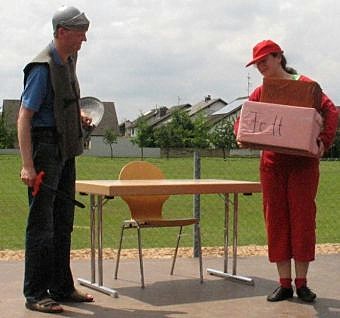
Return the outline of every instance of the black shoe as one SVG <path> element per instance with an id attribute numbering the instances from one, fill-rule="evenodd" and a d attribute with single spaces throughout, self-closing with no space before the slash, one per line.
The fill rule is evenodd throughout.
<path id="1" fill-rule="evenodd" d="M 300 288 L 295 289 L 298 296 L 302 301 L 309 302 L 313 302 L 315 300 L 316 296 L 316 294 L 311 291 L 307 286 L 304 286 Z"/>
<path id="2" fill-rule="evenodd" d="M 274 292 L 270 295 L 267 296 L 267 301 L 273 302 L 282 301 L 293 297 L 293 289 L 291 288 L 285 288 L 281 286 L 278 287 L 278 288 L 274 290 Z"/>

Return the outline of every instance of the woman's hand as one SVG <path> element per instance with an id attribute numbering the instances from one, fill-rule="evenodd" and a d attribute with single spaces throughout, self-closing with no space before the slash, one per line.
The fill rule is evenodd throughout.
<path id="1" fill-rule="evenodd" d="M 318 157 L 320 158 L 324 155 L 325 149 L 324 145 L 321 139 L 319 138 L 318 137 L 317 142 L 319 150 L 318 153 Z"/>
<path id="2" fill-rule="evenodd" d="M 237 146 L 241 149 L 246 147 L 241 143 L 242 142 L 237 141 Z"/>

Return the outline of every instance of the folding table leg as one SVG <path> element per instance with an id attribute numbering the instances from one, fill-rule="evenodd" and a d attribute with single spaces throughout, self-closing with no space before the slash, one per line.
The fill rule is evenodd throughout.
<path id="1" fill-rule="evenodd" d="M 232 273 L 228 273 L 228 259 L 229 237 L 230 213 L 229 214 L 230 209 L 230 205 L 229 194 L 225 194 L 225 217 L 224 240 L 224 271 L 217 270 L 208 268 L 206 273 L 224 278 L 244 283 L 250 285 L 254 285 L 254 282 L 252 278 L 245 277 L 243 276 L 237 275 L 237 251 L 238 229 L 238 193 L 234 193 L 234 198 L 233 207 L 234 205 L 233 214 L 233 234 L 232 267 Z"/>

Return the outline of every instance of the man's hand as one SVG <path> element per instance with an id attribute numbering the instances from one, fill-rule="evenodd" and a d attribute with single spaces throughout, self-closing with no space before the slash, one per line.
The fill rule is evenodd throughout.
<path id="1" fill-rule="evenodd" d="M 87 114 L 82 111 L 81 110 L 81 114 L 82 126 L 85 128 L 90 128 L 92 123 L 92 118 L 87 115 Z"/>
<path id="2" fill-rule="evenodd" d="M 27 185 L 27 186 L 32 187 L 34 183 L 36 176 L 36 172 L 34 166 L 32 155 L 31 134 L 31 122 L 34 112 L 28 109 L 21 105 L 19 112 L 17 123 L 18 123 L 18 139 L 20 148 L 22 163 L 22 169 L 20 175 L 21 181 Z"/>
<path id="3" fill-rule="evenodd" d="M 34 168 L 35 167 L 29 168 L 27 168 L 23 167 L 21 171 L 20 177 L 21 177 L 22 182 L 28 186 L 29 187 L 33 187 L 35 180 L 37 176 L 37 174 Z"/>

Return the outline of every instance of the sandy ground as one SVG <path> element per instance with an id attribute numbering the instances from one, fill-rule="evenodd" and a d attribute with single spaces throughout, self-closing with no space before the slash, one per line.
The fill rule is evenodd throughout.
<path id="1" fill-rule="evenodd" d="M 267 246 L 262 246 L 251 245 L 247 246 L 238 246 L 238 256 L 267 256 Z M 143 249 L 143 256 L 146 258 L 171 258 L 173 254 L 173 248 L 161 248 L 159 249 Z M 340 244 L 317 244 L 316 249 L 316 254 L 340 254 Z M 0 253 L 0 260 L 24 260 L 24 250 L 2 250 Z M 202 252 L 203 256 L 209 256 L 222 257 L 224 254 L 223 247 L 203 247 Z M 90 259 L 90 249 L 84 249 L 80 250 L 71 250 L 71 256 L 72 260 Z M 138 258 L 138 249 L 122 249 L 121 258 Z M 116 249 L 105 248 L 103 251 L 103 259 L 113 259 L 116 255 Z M 179 248 L 178 257 L 192 257 L 192 248 Z M 227 253 L 231 254 L 231 247 Z"/>

